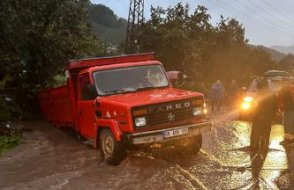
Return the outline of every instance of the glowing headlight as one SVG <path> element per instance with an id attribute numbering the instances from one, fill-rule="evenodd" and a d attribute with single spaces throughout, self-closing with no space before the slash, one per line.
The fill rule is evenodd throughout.
<path id="1" fill-rule="evenodd" d="M 251 103 L 249 102 L 243 102 L 241 106 L 241 107 L 243 110 L 247 110 L 251 108 Z"/>
<path id="2" fill-rule="evenodd" d="M 241 109 L 243 110 L 247 110 L 251 109 L 253 101 L 253 98 L 249 96 L 247 96 L 243 98 L 243 101 L 241 105 Z"/>
<path id="3" fill-rule="evenodd" d="M 247 97 L 244 97 L 243 101 L 246 102 L 252 102 L 253 100 L 253 98 L 249 96 L 245 96 Z"/>
<path id="4" fill-rule="evenodd" d="M 197 116 L 205 114 L 204 113 L 204 111 L 202 107 L 194 107 L 192 111 L 193 116 Z"/>
<path id="5" fill-rule="evenodd" d="M 137 117 L 139 118 L 135 118 L 135 123 L 136 127 L 141 127 L 146 126 L 146 118 L 144 117 Z"/>

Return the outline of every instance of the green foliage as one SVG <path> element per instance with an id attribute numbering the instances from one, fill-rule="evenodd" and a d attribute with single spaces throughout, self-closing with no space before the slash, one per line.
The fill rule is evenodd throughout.
<path id="1" fill-rule="evenodd" d="M 5 89 L 6 84 L 10 81 L 12 80 L 9 74 L 7 73 L 3 73 L 4 76 L 2 80 L 0 78 L 0 91 L 4 89 Z"/>
<path id="2" fill-rule="evenodd" d="M 245 39 L 245 29 L 235 18 L 225 18 L 221 17 L 217 26 L 213 26 L 210 20 L 210 16 L 204 6 L 198 6 L 192 14 L 188 4 L 184 5 L 179 2 L 176 6 L 165 9 L 159 7 L 155 8 L 151 7 L 151 19 L 144 24 L 139 40 L 141 51 L 154 51 L 166 66 L 167 70 L 179 70 L 185 72 L 193 81 L 203 81 L 207 83 L 211 83 L 218 79 L 222 80 L 225 84 L 234 78 L 240 82 L 245 83 L 249 81 L 251 77 L 259 74 L 273 67 L 274 63 L 269 54 L 259 48 L 253 49 L 248 46 L 248 40 Z"/>
<path id="3" fill-rule="evenodd" d="M 3 98 L 0 97 L 0 121 L 5 121 L 12 117 L 12 115 L 11 111 L 6 103 Z"/>
<path id="4" fill-rule="evenodd" d="M 31 103 L 35 101 L 37 89 L 48 84 L 53 83 L 53 77 L 60 73 L 64 73 L 65 63 L 70 59 L 98 56 L 106 54 L 105 46 L 95 35 L 89 21 L 88 7 L 90 4 L 89 0 L 33 0 L 6 0 L 1 2 L 0 6 L 1 10 L 0 15 L 1 22 L 0 33 L 0 81 L 5 74 L 10 76 L 12 80 L 5 82 L 5 89 L 3 84 L 0 84 L 1 91 L 8 92 L 16 97 L 17 102 L 22 108 L 29 109 L 38 106 Z"/>
<path id="5" fill-rule="evenodd" d="M 18 104 L 12 100 L 9 102 L 6 101 L 5 98 L 0 96 L 0 122 L 6 121 L 14 117 L 20 116 L 22 112 Z"/>
<path id="6" fill-rule="evenodd" d="M 87 56 L 93 56 L 101 54 L 102 47 L 92 32 L 90 25 L 87 22 L 88 17 L 86 7 L 90 3 L 86 0 L 67 0 L 63 1 L 55 0 L 8 0 L 1 3 L 2 8 L 1 19 L 3 26 L 1 30 L 1 36 L 0 63 L 7 67 L 6 72 L 10 72 L 15 80 L 20 80 L 27 85 L 31 86 L 42 85 L 57 73 L 64 69 L 64 63 L 69 59 Z"/>
<path id="7" fill-rule="evenodd" d="M 9 149 L 14 147 L 20 143 L 21 139 L 21 135 L 19 133 L 18 135 L 12 136 L 0 136 L 0 155 Z"/>

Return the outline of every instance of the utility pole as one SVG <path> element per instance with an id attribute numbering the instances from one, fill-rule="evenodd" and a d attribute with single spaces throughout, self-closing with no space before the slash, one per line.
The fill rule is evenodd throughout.
<path id="1" fill-rule="evenodd" d="M 130 0 L 129 14 L 128 19 L 127 31 L 126 36 L 126 45 L 125 50 L 127 53 L 131 53 L 138 52 L 139 50 L 138 41 L 138 37 L 140 28 L 144 21 L 144 0 Z"/>

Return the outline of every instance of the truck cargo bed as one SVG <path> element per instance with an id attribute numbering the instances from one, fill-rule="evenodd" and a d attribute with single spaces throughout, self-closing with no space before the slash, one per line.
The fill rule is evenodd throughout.
<path id="1" fill-rule="evenodd" d="M 42 114 L 45 119 L 53 123 L 58 126 L 73 126 L 75 122 L 74 111 L 74 107 L 71 101 L 69 91 L 66 85 L 65 86 L 61 86 L 56 88 L 50 88 L 40 92 L 38 96 L 39 100 L 40 108 Z"/>

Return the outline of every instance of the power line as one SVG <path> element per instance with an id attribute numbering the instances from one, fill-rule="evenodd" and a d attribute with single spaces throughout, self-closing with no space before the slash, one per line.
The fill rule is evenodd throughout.
<path id="1" fill-rule="evenodd" d="M 267 20 L 267 22 L 272 23 L 274 25 L 276 25 L 282 28 L 287 31 L 289 30 L 292 35 L 294 35 L 294 33 L 290 31 L 293 29 L 290 26 L 288 29 L 287 25 L 288 26 L 287 24 L 286 26 L 282 24 L 282 26 L 280 22 L 276 23 L 271 20 L 266 17 L 263 16 L 265 15 L 259 14 L 260 18 L 261 17 L 265 20 Z M 263 12 L 267 12 L 267 13 L 273 17 L 275 16 L 271 15 L 272 13 L 273 12 L 269 12 L 267 11 L 269 10 L 265 9 L 254 2 L 250 0 L 248 0 L 249 2 L 250 3 L 255 7 L 260 10 L 263 10 Z"/>
<path id="2" fill-rule="evenodd" d="M 281 17 L 285 18 L 289 18 L 287 14 L 286 16 L 283 12 L 281 12 L 270 4 L 270 3 L 264 0 L 262 0 L 264 4 L 275 12 L 279 14 Z M 282 22 L 284 22 L 288 24 L 293 24 L 293 22 L 289 21 L 291 22 L 285 22 L 285 20 L 278 17 L 275 17 L 278 19 Z"/>
<path id="3" fill-rule="evenodd" d="M 229 13 L 231 13 L 233 9 L 233 12 L 238 11 L 240 14 L 245 16 L 245 18 L 252 18 L 253 15 L 252 14 L 248 14 L 248 12 L 243 12 L 243 10 L 237 9 L 236 8 L 231 6 L 230 4 L 225 4 L 227 3 L 216 1 L 210 0 L 208 0 L 214 4 L 216 4 L 224 9 L 229 11 Z M 276 26 L 276 24 L 273 24 L 273 25 L 265 21 L 259 17 L 258 16 L 255 20 L 263 25 L 268 28 L 272 30 L 278 31 L 282 32 L 287 35 L 293 37 L 294 35 L 293 33 L 289 32 L 289 30 L 286 30 L 282 28 Z M 247 9 L 248 7 L 241 3 L 241 5 L 242 5 Z M 249 7 L 250 13 L 251 11 Z M 240 1 L 239 4 L 237 5 L 240 5 Z"/>
<path id="4" fill-rule="evenodd" d="M 280 24 L 277 24 L 267 20 L 268 19 L 260 15 L 259 16 L 257 15 L 259 17 L 256 17 L 256 21 L 257 21 L 263 24 L 263 25 L 268 27 L 269 28 L 281 31 L 282 32 L 287 33 L 289 35 L 294 36 L 294 33 L 283 27 L 276 27 Z M 241 6 L 246 9 L 247 9 L 251 12 L 252 12 L 252 8 L 247 6 L 248 5 L 243 4 L 243 2 L 242 1 L 238 1 L 239 4 L 237 4 Z M 248 14 L 243 12 L 244 11 L 237 10 L 242 13 L 243 13 L 247 18 L 250 17 L 252 18 L 252 14 Z M 233 9 L 235 9 L 234 7 Z"/>
<path id="5" fill-rule="evenodd" d="M 222 3 L 217 1 L 212 0 L 208 0 L 211 1 L 213 3 L 217 4 L 221 7 L 225 9 L 230 13 L 233 11 L 238 11 L 238 13 L 240 13 L 247 18 L 249 17 L 253 17 L 251 16 L 253 15 L 247 14 L 247 12 L 243 12 L 243 10 L 238 10 L 235 8 L 231 6 L 230 5 L 223 2 Z M 272 28 L 277 29 L 271 25 L 270 25 L 262 20 L 257 20 L 266 26 Z"/>

